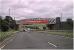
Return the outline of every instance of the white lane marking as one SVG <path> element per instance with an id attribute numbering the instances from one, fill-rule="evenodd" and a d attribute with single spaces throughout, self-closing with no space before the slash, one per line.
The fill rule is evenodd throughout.
<path id="1" fill-rule="evenodd" d="M 73 39 L 74 41 L 74 38 Z"/>
<path id="2" fill-rule="evenodd" d="M 5 45 L 1 47 L 1 49 L 5 47 L 7 45 Z"/>
<path id="3" fill-rule="evenodd" d="M 52 43 L 48 42 L 49 45 L 53 45 L 51 46 L 58 47 Z"/>
<path id="4" fill-rule="evenodd" d="M 1 48 L 0 46 L 1 49 L 5 47 L 8 43 L 5 43 Z M 13 40 L 12 38 L 9 42 L 13 41 Z"/>

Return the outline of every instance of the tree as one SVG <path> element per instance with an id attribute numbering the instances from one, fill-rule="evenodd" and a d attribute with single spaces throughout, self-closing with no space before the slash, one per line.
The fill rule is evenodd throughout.
<path id="1" fill-rule="evenodd" d="M 6 15 L 5 20 L 8 24 L 9 28 L 14 29 L 15 29 L 16 25 L 16 21 L 11 18 L 13 17 L 9 16 L 7 16 Z"/>
<path id="2" fill-rule="evenodd" d="M 2 16 L 0 16 L 0 26 L 2 21 Z"/>
<path id="3" fill-rule="evenodd" d="M 5 19 L 5 21 L 9 22 L 13 20 L 11 16 L 6 16 Z"/>
<path id="4" fill-rule="evenodd" d="M 1 26 L 2 17 L 0 15 L 0 24 Z"/>
<path id="5" fill-rule="evenodd" d="M 8 31 L 9 29 L 13 29 L 17 30 L 18 29 L 18 25 L 17 25 L 15 20 L 13 20 L 11 16 L 6 16 L 5 19 L 2 19 L 1 15 L 0 17 L 0 31 Z"/>
<path id="6" fill-rule="evenodd" d="M 10 27 L 11 29 L 15 29 L 16 27 L 16 21 L 14 20 L 13 19 L 10 23 Z"/>
<path id="7" fill-rule="evenodd" d="M 18 30 L 19 26 L 19 24 L 16 24 L 15 26 L 15 30 Z"/>
<path id="8" fill-rule="evenodd" d="M 45 28 L 47 27 L 43 27 L 43 30 L 47 29 Z"/>
<path id="9" fill-rule="evenodd" d="M 5 21 L 7 22 L 8 28 L 10 28 L 10 24 L 12 20 L 13 19 L 9 16 L 6 16 L 4 20 Z"/>
<path id="10" fill-rule="evenodd" d="M 2 17 L 0 15 L 0 30 L 1 32 L 1 27 Z"/>
<path id="11" fill-rule="evenodd" d="M 4 20 L 2 20 L 1 27 L 1 31 L 8 31 L 9 27 L 8 26 L 8 22 Z"/>

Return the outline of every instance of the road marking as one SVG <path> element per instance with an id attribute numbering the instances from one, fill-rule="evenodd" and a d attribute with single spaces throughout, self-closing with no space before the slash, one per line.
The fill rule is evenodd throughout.
<path id="1" fill-rule="evenodd" d="M 6 43 L 0 48 L 2 49 L 8 44 Z M 10 42 L 14 39 L 12 39 L 8 42 Z"/>
<path id="2" fill-rule="evenodd" d="M 74 41 L 74 38 L 73 39 Z"/>
<path id="3" fill-rule="evenodd" d="M 10 41 L 6 43 L 5 44 L 5 40 L 4 42 L 3 40 L 4 44 L 2 43 L 0 44 L 3 44 L 1 48 L 0 46 L 1 50 L 3 48 L 10 42 L 13 41 L 14 37 L 13 39 L 8 40 Z"/>
<path id="4" fill-rule="evenodd" d="M 49 45 L 53 45 L 51 46 L 58 47 L 52 43 L 48 42 Z"/>
<path id="5" fill-rule="evenodd" d="M 5 47 L 7 45 L 5 45 L 1 47 L 1 49 Z"/>

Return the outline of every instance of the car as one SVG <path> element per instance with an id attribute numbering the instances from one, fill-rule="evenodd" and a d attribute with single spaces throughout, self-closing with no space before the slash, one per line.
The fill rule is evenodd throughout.
<path id="1" fill-rule="evenodd" d="M 25 31 L 25 29 L 22 30 Z"/>

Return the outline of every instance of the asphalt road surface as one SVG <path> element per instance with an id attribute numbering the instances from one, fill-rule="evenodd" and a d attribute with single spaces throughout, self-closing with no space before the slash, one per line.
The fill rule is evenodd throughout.
<path id="1" fill-rule="evenodd" d="M 73 40 L 72 39 L 61 36 L 57 35 L 53 35 L 49 34 L 46 32 L 18 32 L 20 33 L 16 33 L 16 37 L 3 48 L 4 49 L 72 49 L 73 47 Z"/>

